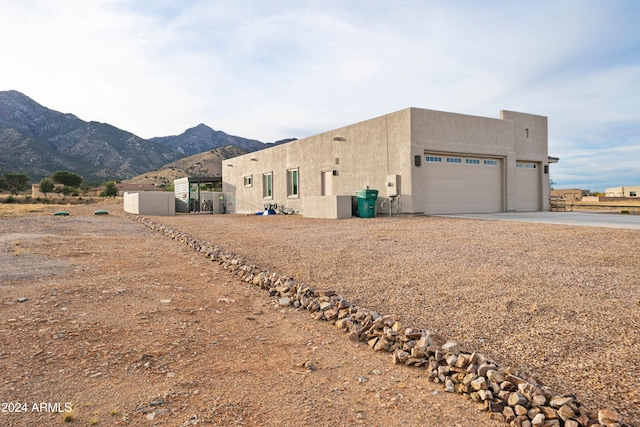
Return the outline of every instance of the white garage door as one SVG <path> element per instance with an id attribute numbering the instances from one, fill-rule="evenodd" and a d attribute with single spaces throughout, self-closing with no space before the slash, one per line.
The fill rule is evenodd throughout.
<path id="1" fill-rule="evenodd" d="M 523 162 L 517 161 L 516 166 L 516 211 L 526 212 L 529 211 L 541 211 L 540 170 L 540 163 L 530 162 Z"/>
<path id="2" fill-rule="evenodd" d="M 502 159 L 464 156 L 446 155 L 434 153 L 425 153 L 425 162 L 426 178 L 423 188 L 426 201 L 425 213 L 430 214 L 465 213 L 491 213 L 504 211 L 503 192 L 503 172 Z"/>

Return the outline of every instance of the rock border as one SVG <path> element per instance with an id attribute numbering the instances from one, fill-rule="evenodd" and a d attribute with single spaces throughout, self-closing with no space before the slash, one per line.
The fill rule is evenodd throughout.
<path id="1" fill-rule="evenodd" d="M 280 306 L 307 310 L 315 320 L 329 322 L 347 334 L 350 341 L 365 342 L 375 351 L 384 351 L 392 354 L 392 363 L 427 369 L 427 378 L 432 382 L 442 384 L 445 392 L 461 394 L 480 405 L 493 419 L 508 423 L 510 427 L 634 427 L 622 421 L 621 415 L 614 411 L 602 409 L 595 413 L 588 410 L 573 394 L 563 395 L 556 394 L 551 388 L 538 383 L 535 379 L 525 377 L 511 367 L 502 367 L 492 360 L 478 353 L 462 351 L 457 343 L 428 330 L 403 325 L 396 315 L 384 315 L 352 304 L 334 290 L 328 289 L 314 289 L 289 277 L 265 270 L 218 246 L 149 219 L 124 212 L 125 216 L 190 247 L 220 265 L 243 281 L 267 290 Z"/>

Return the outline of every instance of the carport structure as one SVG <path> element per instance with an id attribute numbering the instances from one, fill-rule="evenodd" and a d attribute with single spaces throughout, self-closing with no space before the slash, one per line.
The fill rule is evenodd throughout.
<path id="1" fill-rule="evenodd" d="M 222 194 L 214 192 L 215 184 L 222 182 L 222 177 L 187 177 L 174 180 L 174 190 L 176 202 L 176 212 L 189 213 L 196 213 L 200 212 L 213 213 L 222 213 L 223 209 L 222 199 L 218 196 Z"/>

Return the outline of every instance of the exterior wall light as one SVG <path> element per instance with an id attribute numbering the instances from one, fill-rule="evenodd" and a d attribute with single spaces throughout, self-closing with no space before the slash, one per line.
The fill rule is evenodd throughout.
<path id="1" fill-rule="evenodd" d="M 258 159 L 255 157 L 251 157 L 250 160 L 252 161 L 256 161 L 257 163 Z"/>

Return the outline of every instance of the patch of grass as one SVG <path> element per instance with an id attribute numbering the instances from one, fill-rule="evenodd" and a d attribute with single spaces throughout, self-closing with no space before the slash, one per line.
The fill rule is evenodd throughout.
<path id="1" fill-rule="evenodd" d="M 21 248 L 22 242 L 20 241 L 15 241 L 14 244 L 14 248 L 13 255 L 15 256 L 19 256 L 23 254 L 24 252 L 23 248 Z"/>
<path id="2" fill-rule="evenodd" d="M 75 418 L 75 412 L 73 409 L 72 411 L 63 413 L 63 420 L 65 423 L 72 422 Z"/>
<path id="3" fill-rule="evenodd" d="M 46 214 L 45 206 L 40 204 L 40 206 L 32 204 L 0 204 L 0 218 L 14 218 L 27 216 L 37 214 Z M 32 212 L 37 209 L 40 212 Z"/>

